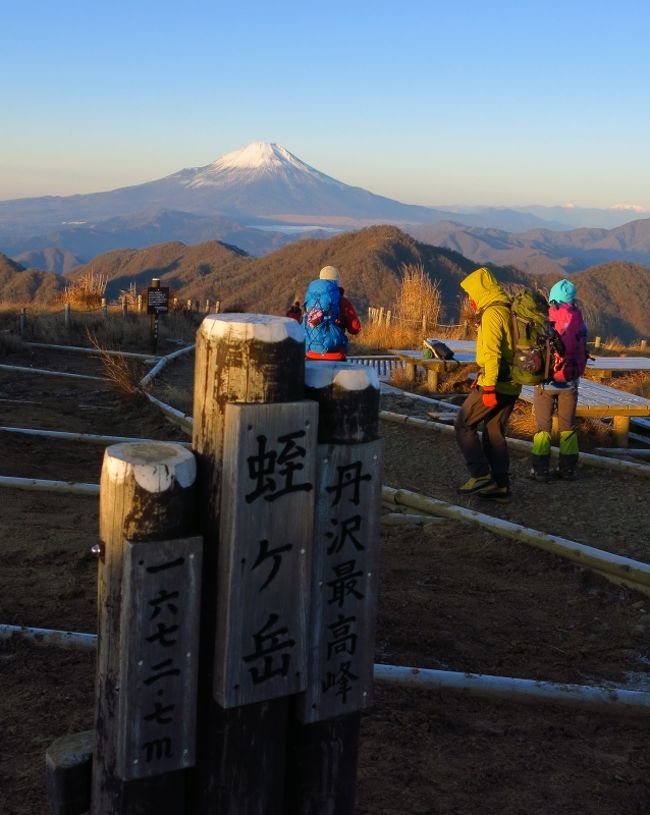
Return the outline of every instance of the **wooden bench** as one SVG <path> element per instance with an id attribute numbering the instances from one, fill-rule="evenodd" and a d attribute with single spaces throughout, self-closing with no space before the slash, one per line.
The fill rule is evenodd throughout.
<path id="1" fill-rule="evenodd" d="M 591 376 L 598 380 L 602 380 L 611 377 L 615 374 L 635 372 L 641 371 L 646 372 L 650 372 L 650 357 L 598 357 L 587 362 L 587 370 Z"/>
<path id="2" fill-rule="evenodd" d="M 475 352 L 470 350 L 454 352 L 454 359 L 448 360 L 423 358 L 421 351 L 395 350 L 391 352 L 401 361 L 405 368 L 407 381 L 416 382 L 416 371 L 417 367 L 425 368 L 428 388 L 434 392 L 438 390 L 439 379 L 440 373 L 455 371 L 463 367 L 469 372 L 478 370 L 475 358 Z"/>
<path id="3" fill-rule="evenodd" d="M 613 435 L 617 446 L 626 447 L 628 443 L 631 417 L 650 417 L 650 400 L 643 397 L 610 387 L 585 378 L 580 379 L 576 416 L 599 418 L 613 418 Z M 529 403 L 533 403 L 534 388 L 530 386 L 523 386 L 520 398 Z M 553 390 L 553 386 L 548 384 L 547 389 Z"/>

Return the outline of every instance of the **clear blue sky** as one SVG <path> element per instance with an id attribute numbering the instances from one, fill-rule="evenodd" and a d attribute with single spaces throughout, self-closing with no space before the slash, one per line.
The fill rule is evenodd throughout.
<path id="1" fill-rule="evenodd" d="M 580 206 L 640 205 L 650 210 L 650 4 L 645 0 L 462 0 L 274 0 L 7 0 L 1 8 L 0 87 L 0 199 L 106 190 L 156 179 L 185 168 L 202 166 L 253 141 L 277 142 L 313 167 L 344 182 L 409 203 L 513 205 L 573 203 Z"/>

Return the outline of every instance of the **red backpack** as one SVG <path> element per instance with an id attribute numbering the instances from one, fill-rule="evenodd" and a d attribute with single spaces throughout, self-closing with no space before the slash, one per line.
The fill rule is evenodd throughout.
<path id="1" fill-rule="evenodd" d="M 587 344 L 587 330 L 580 310 L 577 306 L 566 303 L 549 306 L 549 320 L 561 338 L 564 349 L 562 353 L 555 352 L 553 376 L 553 382 L 568 382 L 576 380 L 584 373 L 588 357 Z"/>

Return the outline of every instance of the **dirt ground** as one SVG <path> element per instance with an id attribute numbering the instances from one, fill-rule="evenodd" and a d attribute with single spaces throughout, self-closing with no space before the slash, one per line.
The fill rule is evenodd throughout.
<path id="1" fill-rule="evenodd" d="M 558 557 L 455 521 L 442 520 L 422 526 L 382 524 L 376 662 L 582 684 L 610 683 L 631 688 L 650 688 L 650 598 L 613 584 Z M 415 690 L 377 682 L 374 709 L 363 716 L 358 789 L 358 815 L 646 815 L 650 810 L 650 717 L 540 704 L 489 701 L 448 690 Z M 452 437 L 381 421 L 385 445 L 384 484 L 409 489 L 650 563 L 646 479 L 583 466 L 577 482 L 542 485 L 526 479 L 526 458 L 513 452 L 513 502 L 499 507 L 456 495 L 456 488 L 466 477 Z M 96 564 L 90 549 L 97 539 L 97 498 L 1 488 L 0 623 L 86 632 L 96 631 Z M 60 735 L 93 727 L 94 655 L 9 641 L 0 643 L 0 815 L 47 815 L 43 756 L 48 745 Z M 121 396 L 100 381 L 63 379 L 0 369 L 0 425 L 182 440 L 187 438 L 147 402 Z M 0 475 L 98 483 L 103 450 L 102 446 L 0 433 Z M 4 363 L 103 376 L 100 361 L 87 355 L 33 349 L 31 353 L 3 359 Z M 402 412 L 423 412 L 424 408 L 407 398 L 386 398 L 383 407 Z M 175 388 L 191 389 L 187 364 L 166 375 Z"/>

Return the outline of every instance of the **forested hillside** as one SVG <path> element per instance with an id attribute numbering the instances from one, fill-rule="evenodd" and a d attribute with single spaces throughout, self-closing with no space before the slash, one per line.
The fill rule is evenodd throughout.
<path id="1" fill-rule="evenodd" d="M 214 241 L 189 246 L 179 242 L 162 243 L 142 249 L 117 250 L 97 257 L 92 262 L 61 275 L 26 270 L 6 257 L 0 264 L 0 298 L 13 302 L 52 302 L 66 283 L 92 275 L 108 280 L 106 295 L 110 301 L 134 284 L 141 291 L 155 276 L 181 300 L 191 299 L 200 303 L 220 301 L 222 309 L 282 314 L 294 299 L 302 300 L 307 285 L 325 264 L 339 266 L 344 288 L 363 315 L 368 306 L 393 308 L 405 266 L 421 265 L 439 287 L 443 304 L 442 321 L 457 323 L 461 296 L 459 281 L 481 263 L 451 250 L 419 242 L 393 226 L 375 226 L 325 239 L 303 239 L 261 257 L 251 257 L 237 247 Z M 650 336 L 650 267 L 614 261 L 572 275 L 591 333 L 628 342 Z M 491 266 L 503 284 L 525 283 L 547 289 L 560 278 L 558 274 L 528 275 L 512 266 Z"/>

